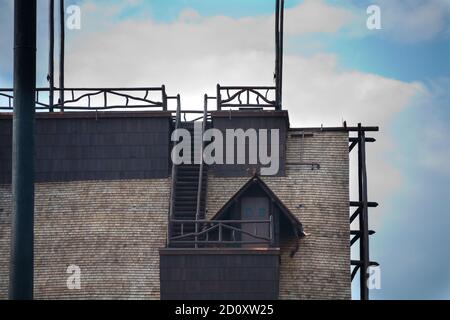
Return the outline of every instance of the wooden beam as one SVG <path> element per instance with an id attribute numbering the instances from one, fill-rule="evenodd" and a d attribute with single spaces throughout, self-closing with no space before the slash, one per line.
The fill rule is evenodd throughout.
<path id="1" fill-rule="evenodd" d="M 358 215 L 359 215 L 361 209 L 359 206 L 355 211 L 350 218 L 350 222 L 351 224 Z"/>
<path id="2" fill-rule="evenodd" d="M 351 260 L 351 265 L 355 266 L 359 266 L 360 267 L 366 263 L 360 260 Z M 369 261 L 368 264 L 368 266 L 379 266 L 379 263 L 373 261 Z"/>
<path id="3" fill-rule="evenodd" d="M 358 187 L 359 199 L 358 204 L 361 209 L 359 215 L 359 222 L 360 234 L 359 243 L 360 273 L 360 300 L 369 300 L 369 290 L 367 284 L 368 277 L 369 257 L 369 245 L 368 222 L 367 177 L 366 167 L 365 136 L 365 132 L 362 128 L 361 124 L 358 124 Z"/>
<path id="4" fill-rule="evenodd" d="M 350 137 L 349 140 L 350 142 L 354 142 L 358 143 L 359 141 L 357 137 Z M 376 139 L 372 138 L 370 138 L 366 137 L 365 140 L 365 142 L 376 142 Z"/>
<path id="5" fill-rule="evenodd" d="M 359 267 L 360 266 L 355 266 L 352 271 L 351 276 L 351 281 L 353 280 L 356 275 L 357 271 L 358 273 Z"/>
<path id="6" fill-rule="evenodd" d="M 352 235 L 360 235 L 361 233 L 361 231 L 359 230 L 351 230 L 350 233 Z M 374 230 L 370 230 L 368 231 L 369 235 L 372 235 L 376 233 Z"/>
<path id="7" fill-rule="evenodd" d="M 350 242 L 350 246 L 352 246 L 358 239 L 359 241 L 359 236 L 360 238 L 359 234 L 357 235 L 356 235 L 352 238 Z"/>
<path id="8" fill-rule="evenodd" d="M 350 207 L 359 207 L 363 206 L 364 203 L 360 201 L 350 201 L 350 204 L 349 202 Z M 378 203 L 376 202 L 367 202 L 367 207 L 372 207 L 374 208 L 378 206 Z"/>

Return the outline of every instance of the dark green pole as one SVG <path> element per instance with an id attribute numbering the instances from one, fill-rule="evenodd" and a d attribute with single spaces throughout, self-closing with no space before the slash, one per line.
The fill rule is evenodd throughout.
<path id="1" fill-rule="evenodd" d="M 14 98 L 12 174 L 13 208 L 11 238 L 9 299 L 33 299 L 33 246 L 34 204 L 34 129 L 35 107 L 36 75 L 36 0 L 15 0 L 14 11 Z"/>

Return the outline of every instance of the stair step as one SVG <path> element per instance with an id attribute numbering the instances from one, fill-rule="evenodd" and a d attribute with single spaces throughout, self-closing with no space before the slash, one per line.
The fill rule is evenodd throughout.
<path id="1" fill-rule="evenodd" d="M 190 204 L 183 203 L 179 202 L 174 204 L 174 209 L 179 210 L 183 210 L 187 211 L 191 210 L 195 210 L 197 206 L 196 203 Z M 203 203 L 200 207 L 202 209 L 204 207 Z"/>
<path id="2" fill-rule="evenodd" d="M 197 202 L 197 193 L 196 191 L 191 194 L 183 193 L 182 194 L 178 193 L 175 196 L 175 201 L 180 200 L 182 201 L 187 200 L 191 200 L 195 202 Z M 203 202 L 205 201 L 204 199 L 200 199 L 201 203 L 203 200 Z"/>
<path id="3" fill-rule="evenodd" d="M 182 186 L 177 186 L 176 185 L 175 190 L 184 191 L 190 191 L 194 190 L 197 191 L 198 187 L 197 185 L 195 189 L 193 186 L 184 185 Z M 201 186 L 203 191 L 206 189 L 206 184 Z"/>
<path id="4" fill-rule="evenodd" d="M 176 183 L 180 185 L 186 186 L 187 185 L 193 185 L 192 181 L 180 181 L 178 178 Z"/>
<path id="5" fill-rule="evenodd" d="M 200 174 L 202 175 L 200 193 L 199 214 L 199 218 L 204 219 L 206 210 L 206 202 L 208 171 L 208 166 L 193 163 L 191 164 L 182 164 L 177 166 L 177 174 L 175 178 L 173 213 L 173 218 L 180 220 L 190 220 L 194 221 L 196 217 L 197 205 L 197 200 Z M 183 235 L 191 233 L 195 231 L 195 223 L 191 222 L 188 222 L 183 225 Z M 201 141 L 201 136 L 198 140 L 194 138 L 192 142 L 191 161 L 197 160 L 200 156 L 200 152 L 195 152 L 194 147 L 194 142 Z M 194 129 L 194 122 L 182 122 L 180 127 L 184 128 L 193 133 Z M 181 224 L 174 224 L 171 231 L 173 236 L 181 235 Z M 192 244 L 183 245 L 174 243 L 173 245 L 177 247 L 192 247 Z M 194 240 L 194 236 L 189 236 L 182 240 Z M 200 171 L 202 167 L 202 173 Z"/>
<path id="6" fill-rule="evenodd" d="M 183 210 L 184 213 L 180 213 L 174 214 L 174 217 L 178 218 L 176 219 L 181 219 L 181 217 L 183 217 L 182 220 L 196 219 L 195 218 L 195 216 L 196 210 Z"/>

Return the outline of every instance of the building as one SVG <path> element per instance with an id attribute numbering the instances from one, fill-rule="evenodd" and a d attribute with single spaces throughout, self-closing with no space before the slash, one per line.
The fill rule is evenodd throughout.
<path id="1" fill-rule="evenodd" d="M 37 113 L 36 132 L 35 298 L 42 298 L 238 298 L 347 299 L 351 298 L 350 259 L 349 182 L 349 128 L 290 128 L 287 110 L 270 110 L 265 106 L 258 109 L 216 110 L 207 112 L 207 126 L 224 131 L 228 128 L 280 129 L 280 167 L 277 175 L 262 177 L 252 165 L 203 165 L 178 165 L 173 173 L 170 154 L 172 144 L 171 135 L 176 126 L 193 128 L 193 121 L 184 122 L 164 107 L 156 111 L 106 111 Z M 0 157 L 2 161 L 0 178 L 0 298 L 6 298 L 8 282 L 9 239 L 11 210 L 11 141 L 12 113 L 3 113 L 0 117 Z M 67 286 L 67 269 L 71 264 L 81 267 L 81 290 L 70 290 Z M 245 216 L 244 207 L 265 211 L 262 217 Z M 197 192 L 200 182 L 199 222 L 195 223 L 197 210 Z M 241 223 L 246 220 L 259 219 L 268 223 Z M 198 232 L 213 229 L 194 238 L 196 223 Z M 255 238 L 241 231 L 256 234 L 268 239 Z M 173 215 L 168 225 L 170 210 Z"/>
<path id="2" fill-rule="evenodd" d="M 371 263 L 368 258 L 367 209 L 377 205 L 367 201 L 365 158 L 365 142 L 375 141 L 364 136 L 367 131 L 378 131 L 377 127 L 294 128 L 290 126 L 288 111 L 281 108 L 281 63 L 277 62 L 277 85 L 273 87 L 218 87 L 215 98 L 206 96 L 203 111 L 182 109 L 180 96 L 168 96 L 165 87 L 139 88 L 59 89 L 59 103 L 54 103 L 54 87 L 37 89 L 36 104 L 34 282 L 34 297 L 38 299 L 315 299 L 351 299 L 351 281 L 358 270 L 366 270 Z M 12 203 L 11 173 L 12 163 L 12 89 L 0 89 L 0 95 L 5 103 L 0 107 L 0 151 L 0 298 L 7 298 L 9 268 Z M 241 140 L 233 138 L 233 161 L 208 165 L 203 161 L 196 161 L 207 147 L 194 131 L 199 128 L 201 137 L 212 129 L 225 137 L 230 130 L 255 131 Z M 349 152 L 358 144 L 359 200 L 351 202 L 349 198 Z M 182 155 L 193 163 L 175 163 L 172 153 L 180 130 L 192 137 Z M 263 174 L 267 164 L 261 160 L 261 140 L 269 141 L 269 131 L 271 143 L 264 146 L 277 165 L 273 174 Z M 360 240 L 360 260 L 350 260 L 350 245 Z M 361 290 L 367 290 L 367 272 L 360 272 Z M 359 216 L 360 230 L 350 230 L 350 223 Z M 79 276 L 81 287 L 70 286 L 74 275 Z M 258 162 L 251 161 L 251 150 L 258 150 Z M 178 103 L 175 111 L 168 107 L 170 99 Z M 349 220 L 349 207 L 357 207 Z M 218 144 L 228 150 L 228 140 Z M 53 98 L 41 100 L 42 95 Z M 239 154 L 240 146 L 246 153 Z M 349 136 L 357 131 L 358 137 Z"/>

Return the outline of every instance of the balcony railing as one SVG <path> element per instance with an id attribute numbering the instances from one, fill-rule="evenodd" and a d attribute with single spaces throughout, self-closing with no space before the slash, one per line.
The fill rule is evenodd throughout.
<path id="1" fill-rule="evenodd" d="M 184 247 L 220 247 L 248 245 L 270 245 L 274 243 L 274 239 L 273 220 L 271 215 L 269 220 L 170 220 L 170 225 L 172 233 L 169 239 L 168 247 L 176 247 L 181 244 Z M 247 225 L 253 227 L 253 230 L 243 227 Z M 263 229 L 267 232 L 258 231 Z M 267 226 L 259 228 L 260 225 Z M 189 231 L 191 230 L 199 230 L 197 231 Z"/>
<path id="2" fill-rule="evenodd" d="M 118 88 L 65 88 L 62 96 L 65 97 L 63 103 L 57 95 L 51 102 L 49 88 L 37 88 L 36 93 L 35 106 L 37 111 L 87 111 L 92 110 L 96 111 L 105 110 L 119 110 L 123 111 L 134 110 L 146 110 L 150 108 L 156 108 L 162 110 L 167 110 L 167 97 L 165 87 L 159 87 Z M 12 88 L 0 88 L 0 111 L 13 111 L 14 94 Z M 61 90 L 54 88 L 53 92 L 57 94 L 61 94 Z"/>

